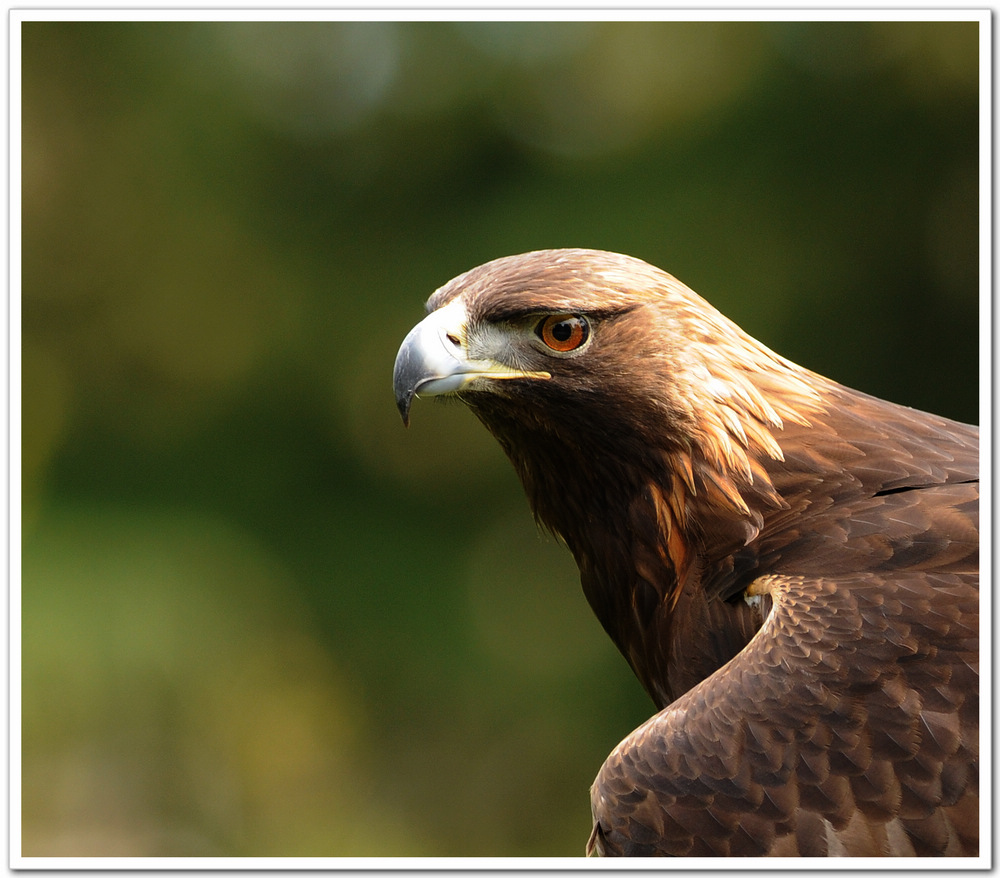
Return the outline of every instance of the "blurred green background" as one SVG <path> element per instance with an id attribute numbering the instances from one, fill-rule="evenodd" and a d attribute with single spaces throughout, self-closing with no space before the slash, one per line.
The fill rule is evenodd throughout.
<path id="1" fill-rule="evenodd" d="M 23 313 L 22 852 L 25 856 L 581 855 L 590 827 L 588 787 L 606 753 L 653 709 L 585 604 L 570 555 L 535 530 L 519 485 L 497 445 L 462 406 L 415 403 L 411 429 L 401 427 L 391 392 L 392 359 L 430 292 L 456 274 L 493 257 L 551 246 L 587 246 L 628 252 L 669 270 L 778 352 L 851 386 L 966 421 L 978 421 L 978 51 L 976 23 L 24 23 L 22 30 Z"/>

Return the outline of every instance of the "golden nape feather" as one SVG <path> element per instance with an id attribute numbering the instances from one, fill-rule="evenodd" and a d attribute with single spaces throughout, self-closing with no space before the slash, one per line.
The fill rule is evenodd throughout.
<path id="1" fill-rule="evenodd" d="M 979 645 L 978 428 L 876 399 L 794 365 L 752 338 L 672 276 L 635 258 L 591 250 L 549 250 L 496 260 L 457 277 L 430 297 L 427 316 L 405 338 L 396 361 L 393 386 L 405 422 L 414 397 L 454 394 L 467 404 L 499 441 L 519 475 L 536 518 L 565 541 L 579 566 L 583 591 L 598 618 L 660 710 L 608 756 L 592 788 L 593 825 L 587 852 L 649 856 L 977 856 L 979 831 Z"/>

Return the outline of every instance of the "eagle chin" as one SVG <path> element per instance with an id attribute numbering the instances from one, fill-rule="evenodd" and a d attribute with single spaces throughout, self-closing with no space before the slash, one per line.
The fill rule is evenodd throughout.
<path id="1" fill-rule="evenodd" d="M 592 787 L 594 823 L 587 850 L 610 855 L 723 856 L 974 856 L 978 854 L 978 579 L 978 428 L 871 397 L 797 366 L 749 336 L 674 277 L 640 260 L 608 252 L 576 249 L 539 251 L 495 260 L 458 276 L 430 296 L 426 317 L 404 339 L 393 370 L 397 407 L 407 424 L 413 398 L 449 394 L 465 402 L 501 444 L 518 473 L 536 518 L 565 541 L 579 566 L 583 590 L 593 610 L 660 711 L 613 749 Z"/>

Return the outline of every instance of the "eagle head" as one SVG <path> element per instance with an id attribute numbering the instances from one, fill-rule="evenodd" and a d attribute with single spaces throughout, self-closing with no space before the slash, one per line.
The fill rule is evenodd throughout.
<path id="1" fill-rule="evenodd" d="M 406 423 L 413 397 L 455 394 L 477 411 L 487 398 L 501 397 L 522 416 L 531 413 L 535 428 L 564 433 L 568 412 L 589 410 L 591 419 L 609 401 L 620 408 L 625 398 L 642 388 L 634 402 L 651 401 L 638 375 L 652 376 L 658 363 L 678 354 L 667 325 L 654 329 L 668 276 L 636 259 L 615 254 L 582 250 L 549 250 L 498 259 L 460 275 L 434 293 L 427 303 L 429 314 L 404 340 L 395 364 L 394 379 L 397 404 Z M 656 394 L 659 406 L 671 400 L 664 387 Z"/>
<path id="2" fill-rule="evenodd" d="M 499 440 L 525 482 L 533 508 L 544 522 L 559 532 L 536 483 L 545 482 L 544 467 L 558 473 L 575 464 L 584 472 L 617 465 L 619 481 L 628 473 L 645 484 L 664 481 L 672 493 L 675 476 L 690 497 L 698 494 L 698 482 L 739 514 L 753 516 L 746 497 L 752 486 L 767 493 L 768 481 L 760 461 L 783 456 L 774 433 L 790 421 L 805 425 L 808 411 L 820 403 L 812 375 L 768 350 L 671 275 L 636 258 L 602 251 L 565 249 L 538 251 L 494 260 L 460 275 L 435 292 L 427 303 L 429 314 L 405 337 L 395 362 L 394 385 L 397 405 L 406 424 L 413 398 L 452 394 L 467 404 Z"/>

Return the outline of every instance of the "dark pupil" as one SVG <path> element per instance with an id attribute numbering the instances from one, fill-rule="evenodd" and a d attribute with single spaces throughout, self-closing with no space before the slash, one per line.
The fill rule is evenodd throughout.
<path id="1" fill-rule="evenodd" d="M 568 341 L 572 335 L 573 331 L 573 324 L 567 320 L 556 324 L 552 328 L 552 334 L 555 339 L 561 342 Z"/>

